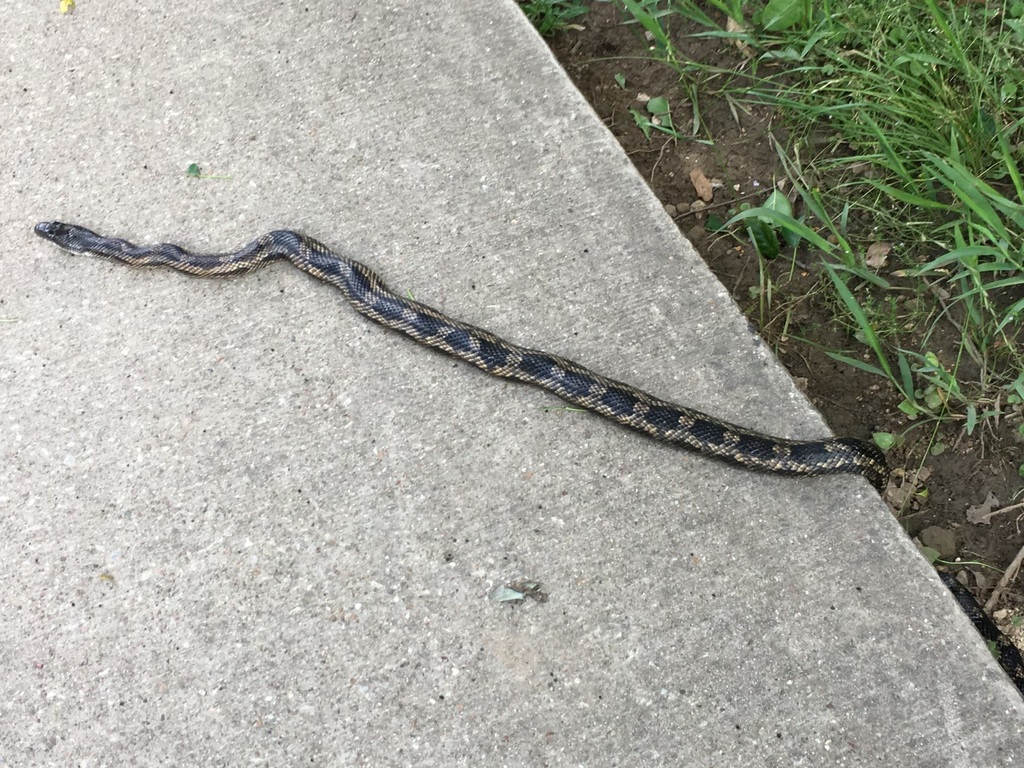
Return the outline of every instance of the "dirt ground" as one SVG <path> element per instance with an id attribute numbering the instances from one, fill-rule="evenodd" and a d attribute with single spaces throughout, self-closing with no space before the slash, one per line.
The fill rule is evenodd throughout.
<path id="1" fill-rule="evenodd" d="M 697 94 L 701 117 L 710 130 L 713 144 L 677 140 L 654 132 L 649 140 L 636 125 L 629 108 L 644 110 L 643 96 L 669 98 L 676 129 L 688 136 L 692 109 L 674 71 L 646 56 L 647 44 L 636 26 L 624 26 L 612 4 L 593 3 L 590 12 L 549 41 L 555 55 L 617 139 L 677 223 L 824 416 L 835 434 L 869 438 L 874 430 L 906 434 L 906 442 L 887 453 L 892 477 L 885 496 L 909 535 L 940 551 L 941 559 L 976 562 L 969 582 L 984 599 L 1024 544 L 1022 509 L 999 513 L 984 522 L 972 523 L 984 512 L 1014 504 L 1024 485 L 1016 469 L 1024 459 L 1015 424 L 1005 422 L 968 435 L 956 424 L 941 426 L 938 435 L 947 447 L 939 456 L 927 452 L 935 425 L 915 426 L 897 409 L 901 397 L 885 380 L 832 360 L 819 347 L 863 354 L 864 349 L 839 322 L 813 255 L 798 256 L 796 270 L 787 256 L 762 264 L 748 239 L 708 230 L 711 214 L 726 220 L 741 202 L 759 205 L 771 191 L 774 180 L 784 178 L 770 135 L 782 138 L 776 117 L 764 109 L 745 111 L 732 107 L 711 91 Z M 722 41 L 677 38 L 686 57 L 728 68 L 741 64 L 741 54 Z M 696 168 L 714 182 L 714 198 L 702 209 L 690 175 Z M 1024 588 L 1018 577 L 1000 599 L 1003 606 L 1024 606 Z M 956 335 L 950 331 L 949 338 L 929 341 L 929 350 L 955 356 Z M 762 268 L 772 276 L 773 295 L 766 309 L 760 287 Z M 894 346 L 917 350 L 913 337 L 891 340 Z"/>

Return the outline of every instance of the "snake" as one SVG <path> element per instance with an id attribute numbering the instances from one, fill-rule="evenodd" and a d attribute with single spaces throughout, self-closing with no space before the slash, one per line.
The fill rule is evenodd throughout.
<path id="1" fill-rule="evenodd" d="M 872 443 L 854 438 L 833 438 L 809 442 L 775 437 L 719 420 L 692 408 L 667 402 L 625 383 L 607 378 L 563 357 L 511 343 L 486 330 L 452 318 L 431 307 L 390 290 L 379 275 L 360 262 L 337 253 L 312 238 L 290 230 L 270 231 L 231 253 L 198 254 L 174 244 L 139 246 L 118 238 L 105 237 L 78 225 L 52 221 L 37 224 L 34 232 L 70 253 L 111 259 L 137 267 L 167 267 L 200 277 L 223 277 L 249 273 L 277 260 L 286 260 L 304 272 L 339 289 L 358 314 L 500 378 L 531 384 L 553 393 L 570 404 L 595 413 L 655 439 L 749 470 L 788 476 L 861 475 L 881 490 L 887 474 L 884 453 Z"/>
<path id="2" fill-rule="evenodd" d="M 35 233 L 67 252 L 110 259 L 138 267 L 166 267 L 199 277 L 225 277 L 249 273 L 275 261 L 285 260 L 306 273 L 339 289 L 356 311 L 368 319 L 476 367 L 496 377 L 535 385 L 582 409 L 586 409 L 654 439 L 748 470 L 786 476 L 861 475 L 882 491 L 888 474 L 884 453 L 872 443 L 854 438 L 834 438 L 806 441 L 775 437 L 720 420 L 695 409 L 661 400 L 629 384 L 610 379 L 565 358 L 509 342 L 484 329 L 451 318 L 436 309 L 391 291 L 377 273 L 358 261 L 337 253 L 318 241 L 291 230 L 274 230 L 229 253 L 199 254 L 173 244 L 139 246 L 122 239 L 105 237 L 78 225 L 50 221 L 36 224 Z M 971 594 L 952 577 L 941 576 L 979 632 L 995 646 L 999 662 L 1024 695 L 1024 664 L 1018 651 L 981 610 Z"/>
<path id="3" fill-rule="evenodd" d="M 1021 651 L 998 627 L 984 612 L 971 592 L 951 573 L 938 571 L 939 577 L 950 592 L 961 609 L 967 616 L 988 645 L 995 659 L 1010 678 L 1020 693 L 1024 697 L 1024 658 Z"/>

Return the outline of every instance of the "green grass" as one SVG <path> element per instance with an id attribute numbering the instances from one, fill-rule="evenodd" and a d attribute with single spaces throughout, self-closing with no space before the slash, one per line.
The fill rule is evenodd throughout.
<path id="1" fill-rule="evenodd" d="M 852 325 L 861 349 L 832 351 L 836 359 L 887 378 L 902 395 L 901 409 L 910 418 L 962 420 L 969 430 L 1024 398 L 1024 357 L 1018 343 L 1018 317 L 1024 313 L 1024 192 L 1020 169 L 1024 143 L 1024 2 L 955 3 L 932 0 L 861 0 L 853 2 L 705 0 L 615 0 L 629 21 L 644 29 L 652 54 L 677 71 L 682 85 L 691 90 L 696 71 L 719 89 L 701 96 L 771 105 L 785 121 L 789 138 L 779 149 L 780 161 L 805 211 L 800 221 L 772 207 L 742 211 L 729 222 L 740 234 L 769 225 L 821 254 L 841 321 Z M 727 71 L 686 60 L 676 31 L 685 22 L 701 36 L 745 43 L 753 54 L 741 66 Z M 907 335 L 890 332 L 895 305 L 908 300 L 932 302 L 932 308 L 914 309 L 928 321 Z M 943 366 L 931 349 L 939 323 L 955 329 L 959 342 Z M 883 242 L 892 246 L 886 265 L 873 267 L 865 260 L 869 245 Z M 912 337 L 918 348 L 893 346 Z M 726 15 L 740 24 L 726 32 Z"/>
<path id="2" fill-rule="evenodd" d="M 585 0 L 518 0 L 521 9 L 533 26 L 544 36 L 550 36 L 570 26 L 573 20 L 587 13 L 589 9 L 589 3 Z"/>

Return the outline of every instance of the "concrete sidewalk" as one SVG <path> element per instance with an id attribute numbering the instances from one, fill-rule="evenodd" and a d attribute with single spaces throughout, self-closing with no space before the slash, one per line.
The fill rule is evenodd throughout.
<path id="1" fill-rule="evenodd" d="M 311 3 L 84 1 L 66 18 L 50 3 L 15 1 L 5 14 L 0 133 L 2 258 L 0 532 L 0 766 L 388 765 L 997 766 L 1024 762 L 1024 703 L 866 481 L 851 477 L 801 482 L 749 474 L 647 441 L 530 388 L 501 383 L 358 318 L 333 290 L 286 266 L 219 283 L 68 256 L 31 235 L 36 221 L 59 218 L 140 242 L 174 241 L 200 249 L 230 249 L 272 228 L 296 228 L 370 264 L 394 287 L 457 317 L 741 424 L 795 437 L 823 436 L 823 423 L 764 348 L 512 3 L 462 0 Z M 514 605 L 487 599 L 497 585 L 539 580 L 550 599 Z M 221 178 L 189 179 L 190 162 Z"/>

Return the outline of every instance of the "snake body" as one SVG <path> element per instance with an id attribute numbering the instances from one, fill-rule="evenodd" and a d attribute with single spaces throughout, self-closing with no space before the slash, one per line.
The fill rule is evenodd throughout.
<path id="1" fill-rule="evenodd" d="M 528 383 L 549 391 L 573 405 L 584 408 L 655 439 L 750 470 L 792 476 L 855 474 L 864 476 L 877 488 L 882 488 L 887 474 L 884 456 L 873 444 L 853 438 L 800 441 L 774 437 L 721 421 L 696 410 L 661 400 L 628 384 L 609 379 L 563 357 L 515 345 L 483 329 L 453 319 L 432 308 L 391 291 L 377 274 L 361 263 L 334 252 L 316 240 L 288 230 L 270 231 L 234 252 L 219 254 L 198 254 L 172 244 L 138 246 L 124 240 L 102 236 L 80 226 L 58 222 L 42 222 L 35 227 L 35 233 L 71 253 L 108 258 L 138 267 L 167 267 L 198 276 L 228 276 L 249 273 L 275 260 L 287 260 L 301 270 L 336 287 L 359 313 L 426 346 L 437 349 L 497 377 Z"/>
<path id="2" fill-rule="evenodd" d="M 1013 682 L 1023 697 L 1024 695 L 1024 655 L 984 612 L 972 594 L 953 574 L 939 571 L 940 579 L 953 595 L 959 606 L 972 622 L 976 629 L 989 645 L 991 651 L 996 660 Z"/>

